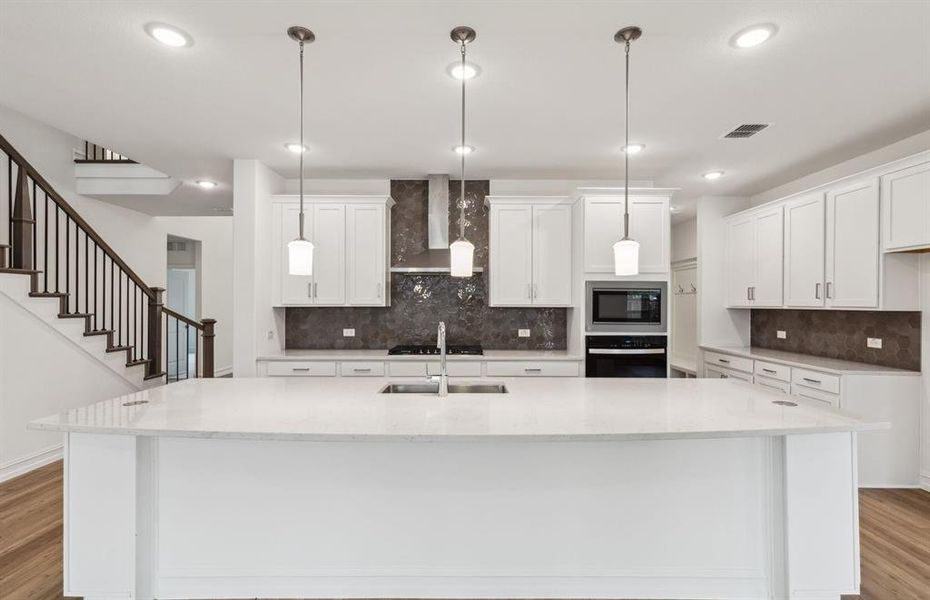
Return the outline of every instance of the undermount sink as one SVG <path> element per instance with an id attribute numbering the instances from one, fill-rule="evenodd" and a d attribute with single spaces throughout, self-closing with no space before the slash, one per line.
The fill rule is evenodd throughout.
<path id="1" fill-rule="evenodd" d="M 427 394 L 438 395 L 438 383 L 389 383 L 382 388 L 379 393 L 386 394 Z M 506 385 L 497 383 L 450 383 L 447 391 L 451 394 L 459 393 L 474 394 L 499 393 L 508 393 Z"/>

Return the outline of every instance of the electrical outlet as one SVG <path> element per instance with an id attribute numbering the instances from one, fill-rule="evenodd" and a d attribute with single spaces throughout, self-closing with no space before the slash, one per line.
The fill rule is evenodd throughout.
<path id="1" fill-rule="evenodd" d="M 530 336 L 530 329 L 518 329 L 518 337 L 525 338 L 531 337 Z"/>
<path id="2" fill-rule="evenodd" d="M 343 329 L 343 336 L 346 337 L 354 337 L 355 335 L 355 329 L 353 328 L 345 328 L 347 329 Z"/>
<path id="3" fill-rule="evenodd" d="M 867 338 L 867 347 L 874 349 L 882 349 L 882 338 Z"/>
<path id="4" fill-rule="evenodd" d="M 274 339 L 274 331 L 272 330 L 268 330 L 267 333 L 267 339 L 270 340 Z"/>
<path id="5" fill-rule="evenodd" d="M 784 330 L 777 330 L 776 333 L 777 339 L 786 339 L 787 337 L 787 332 Z"/>

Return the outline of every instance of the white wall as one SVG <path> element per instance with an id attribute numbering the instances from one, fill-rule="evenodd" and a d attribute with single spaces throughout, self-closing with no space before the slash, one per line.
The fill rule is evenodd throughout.
<path id="1" fill-rule="evenodd" d="M 135 391 L 128 382 L 4 294 L 0 292 L 0 482 L 59 458 L 61 454 L 62 433 L 27 431 L 26 424 L 32 420 Z"/>
<path id="2" fill-rule="evenodd" d="M 671 261 L 672 263 L 697 257 L 697 219 L 695 218 L 672 225 L 671 230 Z"/>

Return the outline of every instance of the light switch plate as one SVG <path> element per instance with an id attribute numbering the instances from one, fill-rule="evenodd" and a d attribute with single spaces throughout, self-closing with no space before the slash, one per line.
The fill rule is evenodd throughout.
<path id="1" fill-rule="evenodd" d="M 777 330 L 776 335 L 778 339 L 785 339 L 787 338 L 787 334 L 785 330 Z"/>
<path id="2" fill-rule="evenodd" d="M 343 336 L 346 337 L 354 337 L 355 335 L 355 329 L 353 328 L 345 328 L 347 329 L 343 329 Z"/>
<path id="3" fill-rule="evenodd" d="M 882 338 L 867 338 L 867 347 L 874 349 L 882 349 Z"/>
<path id="4" fill-rule="evenodd" d="M 525 338 L 531 337 L 530 336 L 530 329 L 518 329 L 518 337 Z"/>

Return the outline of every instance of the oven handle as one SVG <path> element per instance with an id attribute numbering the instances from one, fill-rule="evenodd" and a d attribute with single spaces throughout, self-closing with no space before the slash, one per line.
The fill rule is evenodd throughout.
<path id="1" fill-rule="evenodd" d="M 662 348 L 646 349 L 605 349 L 593 348 L 588 350 L 588 354 L 617 355 L 642 355 L 665 354 L 666 350 Z"/>

